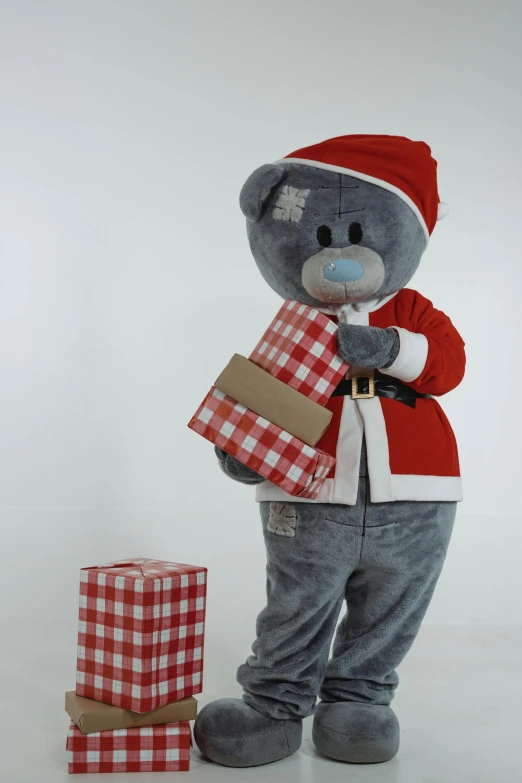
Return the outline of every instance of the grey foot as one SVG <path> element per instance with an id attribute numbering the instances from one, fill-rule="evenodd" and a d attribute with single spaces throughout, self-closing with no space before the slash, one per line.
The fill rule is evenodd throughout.
<path id="1" fill-rule="evenodd" d="M 266 716 L 258 712 L 239 699 L 221 699 L 211 703 L 203 708 L 196 721 L 194 729 L 195 742 L 203 755 L 214 762 L 231 767 L 251 767 L 265 764 L 282 759 L 297 751 L 301 744 L 302 732 L 302 720 L 277 720 Z"/>
<path id="2" fill-rule="evenodd" d="M 314 718 L 313 729 L 313 741 L 318 751 L 329 758 L 350 763 L 378 763 L 387 761 L 395 756 L 399 748 L 400 738 L 399 722 L 393 710 L 387 706 L 354 702 L 322 703 L 318 705 Z"/>

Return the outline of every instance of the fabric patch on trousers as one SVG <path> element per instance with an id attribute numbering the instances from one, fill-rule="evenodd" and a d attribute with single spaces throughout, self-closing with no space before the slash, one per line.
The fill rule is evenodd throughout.
<path id="1" fill-rule="evenodd" d="M 295 537 L 296 531 L 297 514 L 294 506 L 280 502 L 271 502 L 270 505 L 267 527 L 268 531 L 277 535 L 288 537 Z"/>

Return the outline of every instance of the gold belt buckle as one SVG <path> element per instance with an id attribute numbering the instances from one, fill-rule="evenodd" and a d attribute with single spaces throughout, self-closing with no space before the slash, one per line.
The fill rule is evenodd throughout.
<path id="1" fill-rule="evenodd" d="M 375 395 L 375 379 L 374 370 L 370 370 L 366 373 L 363 373 L 352 375 L 351 380 L 351 399 L 372 399 Z M 362 378 L 368 379 L 368 393 L 360 393 L 358 390 L 358 379 Z"/>

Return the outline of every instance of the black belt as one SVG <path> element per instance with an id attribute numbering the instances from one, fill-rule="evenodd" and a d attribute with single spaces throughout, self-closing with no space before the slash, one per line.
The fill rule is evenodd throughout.
<path id="1" fill-rule="evenodd" d="M 420 393 L 395 378 L 377 373 L 371 369 L 366 373 L 359 373 L 354 375 L 349 379 L 342 379 L 331 396 L 349 396 L 353 399 L 370 399 L 375 396 L 389 398 L 403 403 L 412 408 L 416 407 L 416 398 L 426 398 L 431 395 Z"/>

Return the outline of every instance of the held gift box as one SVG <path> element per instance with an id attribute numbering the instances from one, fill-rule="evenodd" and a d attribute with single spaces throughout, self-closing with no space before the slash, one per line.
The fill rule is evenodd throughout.
<path id="1" fill-rule="evenodd" d="M 67 737 L 68 773 L 95 773 L 185 771 L 189 771 L 191 736 L 188 722 L 83 734 L 72 721 Z"/>
<path id="2" fill-rule="evenodd" d="M 249 362 L 268 374 L 264 380 L 245 364 L 247 360 L 236 355 L 218 379 L 190 421 L 189 427 L 291 495 L 307 498 L 314 498 L 335 462 L 335 458 L 313 447 L 329 424 L 330 414 L 323 407 L 349 367 L 337 354 L 336 324 L 317 310 L 287 299 L 250 356 Z"/>
<path id="3" fill-rule="evenodd" d="M 81 696 L 135 712 L 144 713 L 202 692 L 203 653 L 207 568 L 144 558 L 81 569 L 76 693 Z"/>
<path id="4" fill-rule="evenodd" d="M 286 384 L 320 405 L 325 405 L 347 370 L 349 365 L 337 354 L 337 336 L 338 326 L 326 315 L 315 309 L 291 300 L 286 300 L 250 356 L 250 360 Z"/>
<path id="5" fill-rule="evenodd" d="M 335 462 L 335 458 L 306 444 L 289 433 L 248 409 L 217 389 L 213 389 L 197 411 L 189 426 L 208 440 L 291 495 L 309 498 L 314 498 Z"/>
<path id="6" fill-rule="evenodd" d="M 161 724 L 184 722 L 197 719 L 197 700 L 192 696 L 145 713 L 138 713 L 109 705 L 79 696 L 75 692 L 71 691 L 65 694 L 65 710 L 73 721 L 83 734 L 139 727 L 144 727 Z"/>

